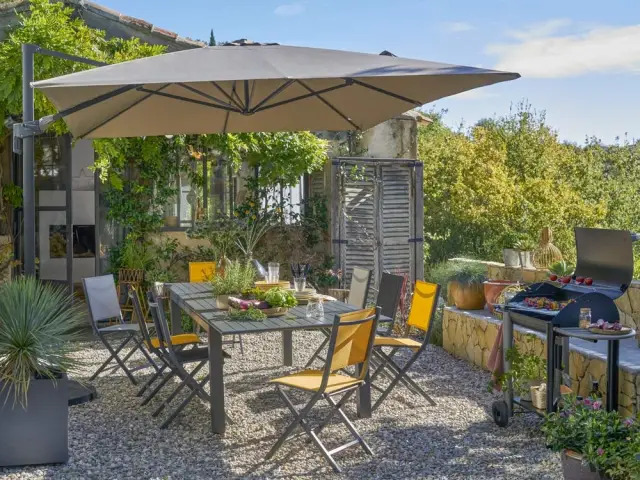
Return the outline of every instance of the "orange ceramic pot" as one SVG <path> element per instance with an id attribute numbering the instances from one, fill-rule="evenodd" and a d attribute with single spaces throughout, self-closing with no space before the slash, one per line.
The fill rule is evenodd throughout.
<path id="1" fill-rule="evenodd" d="M 484 309 L 485 302 L 485 298 L 482 284 L 478 283 L 465 284 L 454 281 L 449 282 L 448 289 L 454 301 L 456 308 L 463 310 L 480 310 Z"/>
<path id="2" fill-rule="evenodd" d="M 487 305 L 490 312 L 493 313 L 494 309 L 493 304 L 502 291 L 508 286 L 514 284 L 514 282 L 505 280 L 488 280 L 483 283 L 484 293 Z"/>

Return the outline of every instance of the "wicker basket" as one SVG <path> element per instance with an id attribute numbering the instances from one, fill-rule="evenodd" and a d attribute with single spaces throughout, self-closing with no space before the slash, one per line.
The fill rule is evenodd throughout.
<path id="1" fill-rule="evenodd" d="M 547 395 L 546 384 L 541 384 L 539 385 L 530 387 L 532 402 L 533 407 L 539 410 L 545 410 L 546 408 Z M 564 385 L 560 386 L 561 395 L 567 395 L 572 393 L 572 389 Z"/>

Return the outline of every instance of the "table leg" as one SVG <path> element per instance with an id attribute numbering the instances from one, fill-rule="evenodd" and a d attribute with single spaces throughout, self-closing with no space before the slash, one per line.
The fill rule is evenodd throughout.
<path id="1" fill-rule="evenodd" d="M 171 331 L 172 335 L 176 335 L 182 333 L 182 310 L 178 304 L 174 300 L 173 295 L 171 295 L 170 305 L 171 323 Z"/>
<path id="2" fill-rule="evenodd" d="M 511 321 L 509 312 L 505 311 L 503 314 L 503 348 L 502 352 L 503 358 L 503 368 L 505 374 L 511 370 L 511 362 L 507 358 L 507 352 L 513 345 L 513 325 Z M 508 418 L 513 415 L 513 388 L 511 379 L 509 378 L 506 385 L 503 386 L 503 390 L 504 400 L 507 405 Z"/>
<path id="3" fill-rule="evenodd" d="M 209 362 L 210 376 L 210 400 L 211 426 L 213 433 L 224 434 L 226 425 L 224 397 L 223 364 L 222 335 L 209 325 L 208 330 Z"/>
<path id="4" fill-rule="evenodd" d="M 616 411 L 618 407 L 619 369 L 618 371 L 619 357 L 619 340 L 612 340 L 607 342 L 608 344 L 607 361 L 607 383 L 606 406 L 607 411 Z"/>
<path id="5" fill-rule="evenodd" d="M 293 344 L 292 331 L 290 330 L 286 330 L 282 332 L 283 346 L 283 362 L 284 366 L 293 366 L 293 349 L 292 342 Z"/>
<path id="6" fill-rule="evenodd" d="M 546 354 L 547 362 L 547 389 L 546 410 L 547 414 L 553 412 L 557 393 L 556 384 L 556 362 L 560 360 L 556 358 L 556 337 L 552 322 L 546 322 L 546 346 L 547 350 Z"/>
<path id="7" fill-rule="evenodd" d="M 371 385 L 369 371 L 367 371 L 364 382 L 358 389 L 357 394 L 357 414 L 359 418 L 371 418 L 372 413 L 371 396 Z M 359 377 L 361 373 L 362 364 L 358 364 L 356 367 L 355 377 Z"/>

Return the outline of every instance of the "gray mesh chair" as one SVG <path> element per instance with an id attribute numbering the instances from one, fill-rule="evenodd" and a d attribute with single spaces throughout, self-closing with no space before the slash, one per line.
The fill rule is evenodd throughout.
<path id="1" fill-rule="evenodd" d="M 136 394 L 137 397 L 142 396 L 147 389 L 159 378 L 161 378 L 165 371 L 170 366 L 159 349 L 160 343 L 160 339 L 150 333 L 148 326 L 146 322 L 139 296 L 136 291 L 135 287 L 132 287 L 128 293 L 133 305 L 133 311 L 137 319 L 143 339 L 146 348 L 160 360 L 161 365 Z M 184 333 L 171 336 L 171 340 L 176 349 L 181 350 L 190 345 L 197 345 L 202 343 L 199 336 L 194 333 Z M 153 395 L 149 395 L 143 400 L 142 406 L 149 402 L 166 382 L 161 384 L 159 389 L 154 390 Z"/>
<path id="2" fill-rule="evenodd" d="M 153 367 L 158 368 L 145 349 L 138 324 L 128 324 L 124 322 L 117 295 L 113 274 L 82 279 L 85 297 L 88 305 L 92 328 L 94 333 L 106 347 L 110 354 L 109 358 L 102 364 L 90 378 L 91 382 L 113 362 L 117 363 L 112 369 L 112 373 L 121 368 L 134 386 L 138 384 L 132 372 L 140 368 L 146 368 L 148 365 L 134 369 L 128 368 L 126 362 L 139 349 Z M 116 349 L 110 342 L 108 337 L 124 335 L 124 339 Z M 133 347 L 124 358 L 120 358 L 121 351 L 133 341 Z M 107 325 L 111 321 L 115 321 L 114 325 Z"/>
<path id="3" fill-rule="evenodd" d="M 347 303 L 358 308 L 364 308 L 366 304 L 369 292 L 370 281 L 372 275 L 372 271 L 359 267 L 353 267 L 348 299 Z M 329 341 L 329 330 L 322 330 L 326 337 L 318 348 L 311 357 L 305 366 L 305 368 L 309 368 L 317 357 L 324 361 L 320 354 L 323 350 Z"/>
<path id="4" fill-rule="evenodd" d="M 369 292 L 370 281 L 373 271 L 359 267 L 353 267 L 352 275 L 347 303 L 358 308 L 364 308 L 366 304 Z"/>
<path id="5" fill-rule="evenodd" d="M 181 381 L 175 389 L 151 415 L 156 418 L 176 397 L 185 387 L 191 390 L 187 397 L 171 412 L 161 425 L 160 429 L 165 429 L 174 420 L 193 398 L 197 396 L 208 404 L 210 403 L 210 395 L 203 388 L 210 377 L 206 376 L 200 382 L 194 378 L 198 373 L 208 362 L 208 347 L 197 347 L 187 350 L 179 350 L 173 345 L 168 323 L 161 303 L 157 302 L 151 292 L 149 306 L 159 339 L 158 350 L 163 357 L 166 364 L 172 371 L 150 395 L 153 395 L 172 378 L 177 378 Z M 184 366 L 195 363 L 195 368 L 189 372 Z M 224 352 L 225 359 L 231 357 Z"/>
<path id="6" fill-rule="evenodd" d="M 378 328 L 378 335 L 387 335 L 392 333 L 394 324 L 394 320 L 399 306 L 404 285 L 405 277 L 384 272 L 382 276 L 379 287 L 376 303 L 377 306 L 381 307 L 381 315 L 393 319 L 389 322 L 386 322 Z"/>

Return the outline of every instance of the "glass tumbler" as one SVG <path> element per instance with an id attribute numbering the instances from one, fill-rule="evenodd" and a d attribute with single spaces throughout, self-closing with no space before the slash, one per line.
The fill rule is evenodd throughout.
<path id="1" fill-rule="evenodd" d="M 271 262 L 269 263 L 268 264 L 268 282 L 271 283 L 278 283 L 279 281 L 279 275 L 280 263 Z"/>
<path id="2" fill-rule="evenodd" d="M 321 300 L 309 300 L 306 309 L 306 318 L 324 318 L 324 309 L 323 304 Z"/>
<path id="3" fill-rule="evenodd" d="M 293 281 L 294 285 L 294 288 L 296 292 L 302 292 L 305 290 L 306 286 L 306 278 L 304 277 L 295 277 Z"/>

